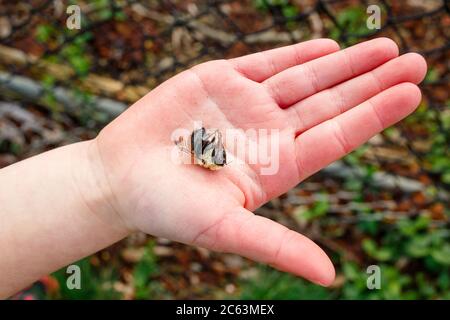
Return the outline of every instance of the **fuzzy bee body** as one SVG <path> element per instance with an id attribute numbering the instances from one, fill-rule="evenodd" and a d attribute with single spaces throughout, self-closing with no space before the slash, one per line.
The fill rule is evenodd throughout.
<path id="1" fill-rule="evenodd" d="M 206 129 L 203 127 L 199 129 L 196 129 L 191 133 L 189 141 L 182 147 L 183 140 L 182 136 L 176 143 L 180 148 L 188 151 L 193 157 L 194 163 L 210 170 L 217 170 L 222 168 L 226 163 L 226 152 L 223 144 L 221 132 L 217 130 Z"/>

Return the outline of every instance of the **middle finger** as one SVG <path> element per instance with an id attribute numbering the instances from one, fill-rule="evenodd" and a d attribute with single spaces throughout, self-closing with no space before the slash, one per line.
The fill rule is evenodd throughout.
<path id="1" fill-rule="evenodd" d="M 394 41 L 387 38 L 379 38 L 372 40 L 363 42 L 354 46 L 287 69 L 269 78 L 263 82 L 269 92 L 280 107 L 285 108 L 311 95 L 336 84 L 371 70 L 379 65 L 384 63 L 389 60 L 398 56 L 398 48 Z"/>

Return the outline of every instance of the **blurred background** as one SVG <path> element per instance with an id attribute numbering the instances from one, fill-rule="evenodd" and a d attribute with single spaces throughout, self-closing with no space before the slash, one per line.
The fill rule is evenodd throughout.
<path id="1" fill-rule="evenodd" d="M 95 137 L 99 130 L 128 106 L 164 80 L 194 64 L 217 58 L 229 58 L 319 37 L 332 37 L 344 47 L 378 36 L 391 37 L 403 51 L 417 51 L 426 57 L 430 69 L 422 86 L 423 100 L 417 111 L 401 123 L 376 136 L 365 145 L 258 210 L 258 214 L 266 216 L 306 235 L 318 243 L 332 258 L 337 270 L 336 283 L 326 289 L 234 255 L 216 253 L 140 234 L 136 234 L 77 263 L 82 271 L 82 290 L 68 290 L 66 268 L 45 277 L 25 291 L 16 295 L 13 299 L 191 299 L 222 298 L 265 299 L 450 299 L 450 232 L 449 228 L 450 170 L 450 103 L 449 92 L 450 6 L 447 0 L 349 1 L 324 0 L 170 1 L 96 0 L 92 1 L 16 1 L 0 0 L 0 168 L 58 146 Z M 381 10 L 381 30 L 371 30 L 366 25 L 368 4 L 377 4 Z M 367 268 L 370 264 L 381 267 L 381 289 L 372 291 L 367 288 Z M 78 5 L 81 11 L 81 29 L 70 30 L 66 26 L 68 5 Z"/>

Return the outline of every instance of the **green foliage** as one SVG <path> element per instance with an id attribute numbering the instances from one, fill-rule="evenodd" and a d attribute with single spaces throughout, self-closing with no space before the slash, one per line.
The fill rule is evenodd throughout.
<path id="1" fill-rule="evenodd" d="M 415 128 L 423 128 L 427 133 L 426 141 L 430 145 L 428 152 L 424 153 L 425 165 L 425 169 L 429 170 L 436 175 L 440 176 L 440 181 L 450 186 L 450 150 L 449 146 L 450 136 L 450 111 L 448 107 L 442 111 L 432 108 L 423 102 L 416 111 L 416 112 L 406 119 L 408 126 Z M 430 71 L 429 74 L 434 73 L 434 71 Z"/>
<path id="2" fill-rule="evenodd" d="M 392 248 L 388 247 L 379 247 L 373 239 L 368 238 L 363 240 L 362 245 L 363 250 L 368 254 L 368 256 L 378 261 L 387 261 L 393 258 L 393 252 Z"/>
<path id="3" fill-rule="evenodd" d="M 298 16 L 299 12 L 299 8 L 294 5 L 288 0 L 254 0 L 254 5 L 257 9 L 265 12 L 268 11 L 272 8 L 278 8 L 281 12 L 282 16 L 286 19 L 286 26 L 291 29 L 297 27 L 293 20 Z"/>
<path id="4" fill-rule="evenodd" d="M 15 142 L 8 139 L 8 140 L 1 138 L 0 139 L 0 154 L 3 153 L 10 153 L 14 155 L 19 155 L 22 153 L 22 149 L 21 145 Z"/>
<path id="5" fill-rule="evenodd" d="M 337 17 L 336 19 L 340 27 L 334 26 L 331 30 L 330 37 L 336 40 L 340 40 L 344 34 L 356 35 L 361 35 L 366 34 L 370 31 L 367 27 L 366 21 L 367 19 L 367 14 L 364 6 L 351 6 L 337 13 Z M 357 37 L 352 36 L 348 38 L 349 44 L 353 44 L 358 41 Z"/>
<path id="6" fill-rule="evenodd" d="M 365 144 L 350 153 L 343 158 L 344 163 L 351 167 L 359 170 L 362 174 L 362 176 L 349 177 L 345 179 L 344 184 L 345 188 L 351 191 L 355 191 L 362 192 L 363 188 L 372 180 L 373 176 L 377 169 L 373 164 L 368 163 L 364 161 L 363 157 L 368 148 L 369 148 L 367 144 Z M 353 199 L 357 201 L 361 199 Z"/>
<path id="7" fill-rule="evenodd" d="M 109 115 L 100 111 L 96 110 L 94 106 L 93 96 L 87 92 L 78 88 L 74 88 L 72 91 L 72 96 L 73 100 L 77 107 L 74 113 L 77 118 L 82 126 L 86 128 L 96 128 L 99 123 L 106 123 L 109 119 Z"/>
<path id="8" fill-rule="evenodd" d="M 367 285 L 367 281 L 369 274 L 363 269 L 354 263 L 352 262 L 345 262 L 342 267 L 343 273 L 346 279 L 345 285 L 343 286 L 341 298 L 346 299 L 413 299 L 418 298 L 417 294 L 413 291 L 408 290 L 408 286 L 412 281 L 411 276 L 402 273 L 394 266 L 383 264 L 379 265 L 381 272 L 381 282 L 380 289 L 369 289 Z"/>
<path id="9" fill-rule="evenodd" d="M 406 243 L 405 247 L 406 253 L 412 257 L 417 258 L 426 258 L 435 265 L 439 265 L 446 266 L 450 267 L 450 245 L 448 242 L 448 232 L 445 230 L 441 230 L 425 234 L 417 235 L 409 239 Z"/>
<path id="10" fill-rule="evenodd" d="M 156 257 L 153 252 L 153 247 L 154 243 L 150 242 L 148 246 L 145 248 L 145 252 L 142 258 L 134 268 L 133 272 L 133 276 L 135 292 L 135 299 L 152 299 L 159 298 L 165 293 L 161 285 L 158 281 L 155 281 L 155 277 L 156 277 L 160 274 L 159 269 L 157 263 Z"/>
<path id="11" fill-rule="evenodd" d="M 52 116 L 56 119 L 60 114 L 63 110 L 62 106 L 59 104 L 54 93 L 55 83 L 56 85 L 56 80 L 53 76 L 46 74 L 45 73 L 42 77 L 41 82 L 43 90 L 43 93 L 41 99 L 43 104 L 47 106 L 51 112 Z"/>
<path id="12" fill-rule="evenodd" d="M 432 268 L 435 270 L 445 270 L 446 266 L 450 266 L 449 261 L 450 257 L 449 252 L 449 242 L 450 234 L 448 230 L 444 229 L 437 229 L 432 226 L 431 221 L 427 216 L 420 216 L 415 219 L 406 219 L 398 221 L 397 225 L 400 232 L 396 236 L 400 239 L 392 239 L 392 242 L 400 242 L 396 245 L 402 250 L 404 255 L 414 258 L 424 258 L 434 260 L 433 265 L 439 265 L 438 269 Z M 396 243 L 390 243 L 390 245 L 394 245 Z"/>
<path id="13" fill-rule="evenodd" d="M 89 74 L 92 62 L 90 57 L 87 53 L 88 44 L 92 37 L 92 33 L 88 32 L 84 32 L 75 36 L 73 40 L 63 45 L 61 50 L 58 56 L 50 56 L 46 59 L 52 63 L 57 63 L 68 64 L 75 73 L 77 77 L 81 79 Z M 41 99 L 41 103 L 47 106 L 50 110 L 53 117 L 57 119 L 62 111 L 64 111 L 63 106 L 59 104 L 54 94 L 57 79 L 52 74 L 43 74 L 41 77 L 41 83 L 43 87 L 43 93 Z M 56 42 L 66 36 L 69 38 L 74 31 L 66 28 L 59 30 L 50 25 L 44 24 L 37 27 L 36 39 L 41 42 L 47 43 Z M 87 92 L 83 92 L 75 86 L 72 87 L 75 100 L 81 100 L 80 105 L 84 107 L 78 113 L 85 114 L 87 103 L 91 96 Z"/>
<path id="14" fill-rule="evenodd" d="M 87 42 L 92 38 L 92 34 L 90 32 L 86 32 L 76 37 L 74 41 L 64 47 L 61 52 L 61 58 L 67 61 L 72 67 L 75 72 L 80 76 L 86 76 L 89 72 L 91 64 L 91 58 L 86 54 Z"/>
<path id="15" fill-rule="evenodd" d="M 90 262 L 89 258 L 73 263 L 80 267 L 81 281 L 81 289 L 69 289 L 66 283 L 69 276 L 66 272 L 67 268 L 63 268 L 54 273 L 53 276 L 59 283 L 59 288 L 58 292 L 48 298 L 67 299 L 85 299 L 89 300 L 96 299 L 118 299 L 123 298 L 121 293 L 114 290 L 113 284 L 120 281 L 119 275 L 114 267 L 114 263 L 109 262 L 106 266 L 94 267 Z M 153 252 L 153 242 L 149 242 L 141 259 L 138 263 L 133 266 L 132 275 L 132 281 L 129 285 L 134 291 L 134 299 L 155 299 L 166 298 L 169 296 L 158 280 L 160 273 L 156 257 Z"/>
<path id="16" fill-rule="evenodd" d="M 407 218 L 398 220 L 393 229 L 384 234 L 380 233 L 375 234 L 376 238 L 381 239 L 378 243 L 368 238 L 362 241 L 362 247 L 372 262 L 380 266 L 382 274 L 382 284 L 380 290 L 368 290 L 364 282 L 368 277 L 355 263 L 343 262 L 343 271 L 347 281 L 343 288 L 343 298 L 358 299 L 431 299 L 448 295 L 448 285 L 450 261 L 450 255 L 449 234 L 448 230 L 436 229 L 432 226 L 431 221 L 427 216 L 421 215 L 416 218 Z M 409 266 L 417 268 L 422 271 L 414 277 L 414 272 L 408 271 Z M 403 268 L 399 268 L 398 261 L 402 261 Z"/>
<path id="17" fill-rule="evenodd" d="M 294 214 L 297 219 L 301 221 L 307 221 L 320 217 L 324 215 L 328 212 L 329 207 L 329 203 L 328 198 L 326 194 L 321 194 L 319 197 L 318 201 L 315 202 L 311 208 L 302 207 L 298 207 L 295 211 Z"/>
<path id="18" fill-rule="evenodd" d="M 71 30 L 65 27 L 59 28 L 52 24 L 45 22 L 38 25 L 34 36 L 37 41 L 43 44 L 49 49 L 60 48 L 57 55 L 49 55 L 41 58 L 55 64 L 64 64 L 70 66 L 74 72 L 76 77 L 71 81 L 74 97 L 77 101 L 81 101 L 79 110 L 77 112 L 81 123 L 91 127 L 91 123 L 98 122 L 102 123 L 107 121 L 108 115 L 93 111 L 91 107 L 91 94 L 80 89 L 75 82 L 82 80 L 91 72 L 91 68 L 97 58 L 90 54 L 89 49 L 93 35 L 91 31 L 86 31 L 86 22 L 82 13 L 81 18 L 81 30 Z M 92 13 L 90 18 L 96 20 L 117 20 L 122 21 L 128 18 L 120 6 L 115 6 L 108 0 L 95 0 L 90 3 Z M 54 118 L 57 120 L 63 110 L 63 106 L 61 106 L 55 98 L 54 91 L 56 80 L 52 75 L 47 74 L 43 74 L 41 80 L 44 90 L 42 97 L 40 102 L 49 108 Z M 79 4 L 75 1 L 69 1 L 69 4 Z"/>
<path id="19" fill-rule="evenodd" d="M 292 7 L 289 0 L 255 0 L 254 3 L 255 7 L 260 10 L 264 10 L 264 11 L 268 10 L 272 7 L 276 7 L 287 8 Z"/>
<path id="20" fill-rule="evenodd" d="M 36 27 L 36 37 L 37 41 L 43 43 L 47 43 L 51 38 L 51 37 L 56 35 L 57 33 L 57 31 L 55 27 L 49 24 L 43 24 Z"/>
<path id="21" fill-rule="evenodd" d="M 357 223 L 357 229 L 363 232 L 368 235 L 373 236 L 377 234 L 378 231 L 379 233 L 379 223 L 378 221 L 370 220 L 362 220 Z"/>
<path id="22" fill-rule="evenodd" d="M 420 215 L 417 219 L 402 219 L 397 222 L 397 225 L 399 230 L 401 234 L 408 237 L 412 237 L 416 234 L 422 231 L 426 230 L 429 225 L 430 221 L 429 217 L 424 215 Z"/>
<path id="23" fill-rule="evenodd" d="M 94 17 L 97 19 L 102 20 L 108 20 L 113 19 L 117 20 L 122 21 L 126 19 L 126 14 L 118 7 L 114 8 L 112 5 L 111 1 L 107 0 L 93 0 L 91 4 L 95 11 Z"/>
<path id="24" fill-rule="evenodd" d="M 258 269 L 258 273 L 256 278 L 243 281 L 242 280 L 241 287 L 240 299 L 260 299 L 267 300 L 271 299 L 275 300 L 292 299 L 296 299 L 300 300 L 305 299 L 332 299 L 332 293 L 320 286 L 312 284 L 304 280 L 268 267 L 266 266 L 260 266 Z"/>
<path id="25" fill-rule="evenodd" d="M 438 80 L 439 80 L 439 74 L 435 68 L 431 67 L 427 70 L 427 73 L 424 81 L 427 82 L 434 82 Z"/>
<path id="26" fill-rule="evenodd" d="M 67 280 L 70 275 L 66 273 L 66 268 L 63 268 L 53 274 L 54 277 L 58 280 L 60 289 L 56 298 L 63 299 L 75 300 L 82 299 L 90 300 L 95 299 L 116 299 L 121 297 L 117 292 L 113 290 L 112 285 L 118 278 L 116 271 L 112 267 L 96 269 L 91 265 L 88 258 L 87 258 L 74 263 L 79 266 L 81 271 L 81 289 L 69 289 L 66 283 Z"/>

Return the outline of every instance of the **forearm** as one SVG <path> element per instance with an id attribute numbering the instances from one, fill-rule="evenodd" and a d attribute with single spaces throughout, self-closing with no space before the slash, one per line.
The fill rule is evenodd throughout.
<path id="1" fill-rule="evenodd" d="M 113 196 L 108 188 L 95 140 L 92 140 L 59 148 L 28 159 L 0 170 L 0 299 L 9 296 L 40 277 L 103 248 L 125 237 L 130 232 L 122 223 L 109 201 Z"/>

